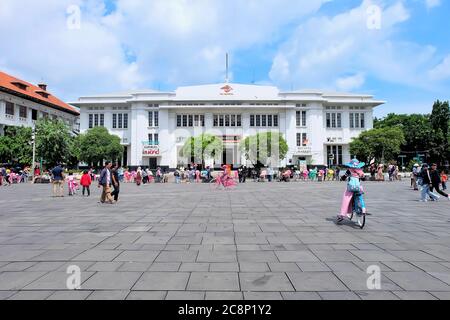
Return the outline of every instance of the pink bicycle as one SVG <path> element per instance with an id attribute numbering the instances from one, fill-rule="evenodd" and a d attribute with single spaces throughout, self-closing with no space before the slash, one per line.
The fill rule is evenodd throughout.
<path id="1" fill-rule="evenodd" d="M 218 189 L 222 187 L 226 190 L 235 187 L 237 184 L 235 180 L 232 177 L 226 176 L 225 179 L 220 176 L 218 176 L 210 181 L 210 185 L 211 189 Z"/>

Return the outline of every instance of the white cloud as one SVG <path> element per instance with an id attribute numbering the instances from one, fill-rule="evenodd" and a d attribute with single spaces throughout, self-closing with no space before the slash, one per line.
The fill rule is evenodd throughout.
<path id="1" fill-rule="evenodd" d="M 360 88 L 365 83 L 365 76 L 391 83 L 406 85 L 428 89 L 434 85 L 423 78 L 428 72 L 436 54 L 436 49 L 431 46 L 419 45 L 415 43 L 398 40 L 396 36 L 399 25 L 409 19 L 410 15 L 402 0 L 385 7 L 382 1 L 374 1 L 364 0 L 360 6 L 349 11 L 330 17 L 314 17 L 299 26 L 293 34 L 279 49 L 274 59 L 270 75 L 271 79 L 280 86 L 287 87 L 293 85 L 297 87 L 321 87 L 337 90 L 352 90 Z M 367 8 L 375 4 L 381 9 L 381 29 L 371 29 L 367 27 L 368 12 Z"/>
<path id="2" fill-rule="evenodd" d="M 233 52 L 271 43 L 276 39 L 285 26 L 317 11 L 327 0 L 305 0 L 293 2 L 289 0 L 213 0 L 151 0 L 117 0 L 115 4 L 116 9 L 106 17 L 104 0 L 23 0 L 0 0 L 0 34 L 2 34 L 0 68 L 31 81 L 47 80 L 50 89 L 59 88 L 55 93 L 72 100 L 79 95 L 138 87 L 156 86 L 161 83 L 172 86 L 191 83 L 217 82 L 225 78 L 224 62 L 225 53 L 229 52 L 233 61 Z M 80 5 L 82 10 L 80 31 L 67 29 L 66 10 L 71 5 Z"/>
<path id="3" fill-rule="evenodd" d="M 441 5 L 441 0 L 425 0 L 425 3 L 428 9 L 431 9 Z"/>
<path id="4" fill-rule="evenodd" d="M 442 62 L 430 70 L 429 73 L 430 78 L 434 80 L 443 80 L 450 79 L 450 55 L 448 55 Z"/>
<path id="5" fill-rule="evenodd" d="M 354 75 L 346 77 L 342 77 L 336 80 L 336 86 L 339 90 L 346 91 L 352 91 L 352 90 L 360 88 L 364 83 L 365 82 L 365 78 L 364 74 L 360 73 Z"/>

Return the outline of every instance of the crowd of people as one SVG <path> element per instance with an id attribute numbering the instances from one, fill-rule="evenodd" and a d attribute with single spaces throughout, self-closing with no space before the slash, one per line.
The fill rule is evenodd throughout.
<path id="1" fill-rule="evenodd" d="M 9 186 L 16 183 L 25 183 L 28 181 L 31 174 L 31 169 L 27 166 L 23 168 L 23 169 L 19 167 L 15 168 L 3 166 L 1 166 L 0 169 L 0 186 Z"/>
<path id="2" fill-rule="evenodd" d="M 439 171 L 436 163 L 433 163 L 430 168 L 428 164 L 425 163 L 421 166 L 415 163 L 411 175 L 411 188 L 416 191 L 420 191 L 420 201 L 425 202 L 430 201 L 438 201 L 441 196 L 450 200 L 449 195 L 444 191 L 447 190 L 447 184 L 448 176 L 446 171 L 444 170 Z"/>

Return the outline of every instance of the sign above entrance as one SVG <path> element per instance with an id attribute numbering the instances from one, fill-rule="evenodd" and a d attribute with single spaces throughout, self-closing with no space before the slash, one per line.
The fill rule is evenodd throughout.
<path id="1" fill-rule="evenodd" d="M 308 155 L 312 155 L 312 148 L 309 146 L 299 146 L 301 147 L 297 147 L 296 154 L 297 155 L 303 155 L 301 156 Z"/>
<path id="2" fill-rule="evenodd" d="M 145 156 L 158 156 L 160 155 L 160 151 L 159 146 L 155 145 L 144 145 L 143 147 L 142 154 Z"/>

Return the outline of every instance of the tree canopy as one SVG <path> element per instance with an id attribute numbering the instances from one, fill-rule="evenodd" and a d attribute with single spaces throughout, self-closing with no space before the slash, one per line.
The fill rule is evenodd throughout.
<path id="1" fill-rule="evenodd" d="M 359 137 L 354 139 L 350 144 L 350 153 L 354 156 L 361 160 L 368 161 L 374 158 L 380 162 L 396 160 L 401 150 L 401 146 L 405 143 L 405 139 L 402 128 L 395 126 L 390 128 L 377 128 L 363 132 Z"/>
<path id="2" fill-rule="evenodd" d="M 419 154 L 425 155 L 427 161 L 440 162 L 442 165 L 450 156 L 449 144 L 450 136 L 450 114 L 449 103 L 437 100 L 433 106 L 433 110 L 431 114 L 410 114 L 412 115 L 390 113 L 384 118 L 374 120 L 374 128 L 389 128 L 396 127 L 402 130 L 405 138 L 405 142 L 401 147 L 400 153 L 406 156 L 406 162 L 413 160 Z"/>
<path id="3" fill-rule="evenodd" d="M 60 162 L 66 162 L 70 157 L 70 141 L 72 138 L 69 128 L 63 121 L 58 119 L 56 120 L 45 118 L 40 118 L 36 124 L 36 158 L 42 158 L 48 165 L 54 165 Z"/>
<path id="4" fill-rule="evenodd" d="M 123 147 L 120 143 L 120 139 L 118 136 L 109 134 L 108 130 L 103 127 L 95 127 L 78 136 L 77 137 L 74 143 L 73 148 L 77 155 L 78 160 L 86 163 L 90 165 L 100 163 L 104 160 L 116 160 L 120 158 L 123 152 Z"/>
<path id="5" fill-rule="evenodd" d="M 252 136 L 250 136 L 241 141 L 240 148 L 247 160 L 251 161 L 254 166 L 265 166 L 278 164 L 278 161 L 285 159 L 288 149 L 288 145 L 282 134 L 275 132 L 262 132 Z"/>
<path id="6" fill-rule="evenodd" d="M 0 136 L 0 163 L 21 164 L 31 164 L 32 160 L 32 146 L 31 142 L 32 138 L 32 129 L 28 127 L 7 127 L 4 136 Z"/>
<path id="7" fill-rule="evenodd" d="M 202 134 L 196 137 L 191 137 L 187 139 L 181 150 L 181 156 L 187 158 L 189 162 L 193 158 L 197 162 L 201 162 L 204 167 L 205 164 L 205 159 L 216 159 L 222 154 L 223 150 L 223 141 L 218 137 L 214 135 L 210 134 Z"/>

